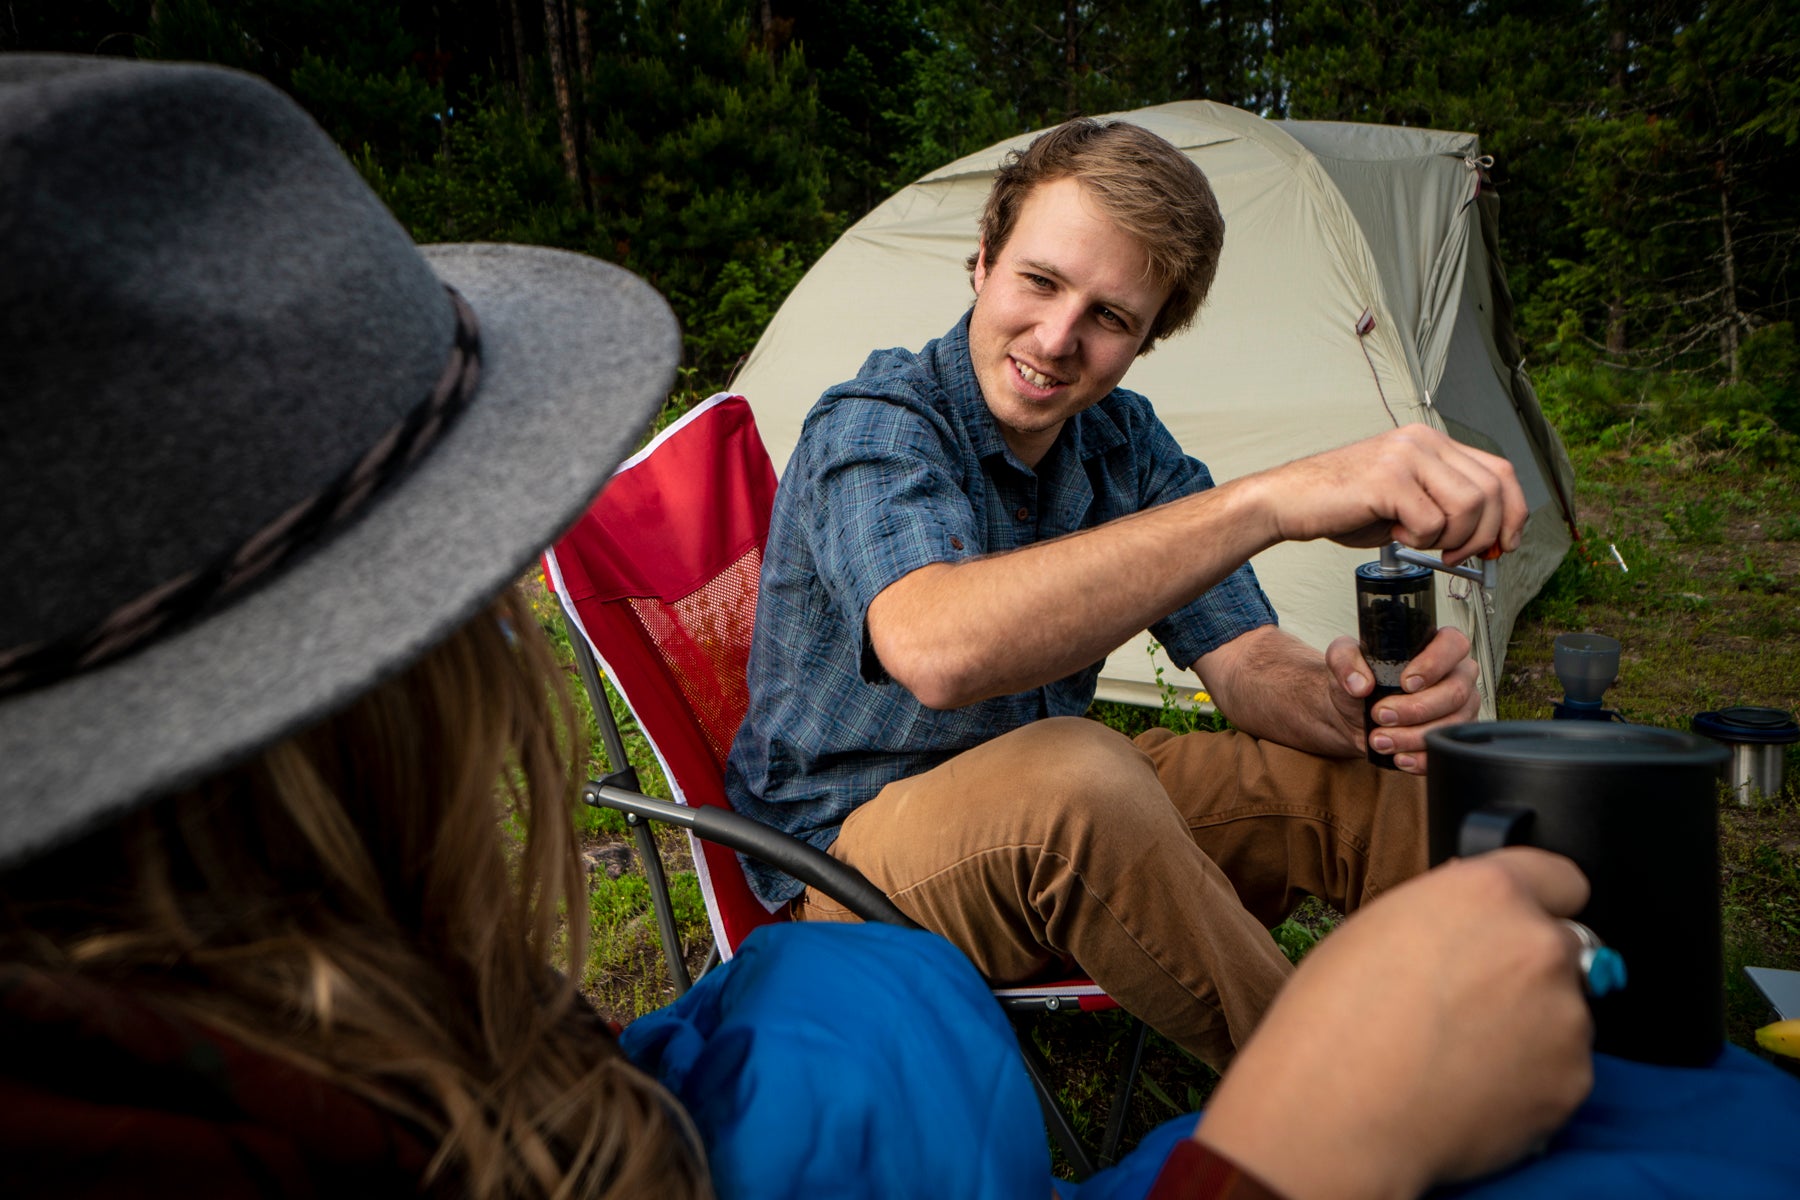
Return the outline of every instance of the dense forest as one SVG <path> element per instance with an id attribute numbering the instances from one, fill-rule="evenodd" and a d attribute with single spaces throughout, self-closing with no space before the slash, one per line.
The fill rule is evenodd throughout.
<path id="1" fill-rule="evenodd" d="M 0 8 L 0 49 L 216 61 L 259 73 L 290 92 L 327 128 L 419 240 L 518 240 L 565 246 L 616 261 L 647 277 L 671 299 L 685 327 L 691 386 L 720 386 L 790 287 L 836 236 L 898 186 L 958 155 L 1065 118 L 1187 98 L 1208 98 L 1272 116 L 1474 129 L 1494 158 L 1507 265 L 1532 366 L 1639 379 L 1676 376 L 1720 395 L 1736 437 L 1800 434 L 1800 355 L 1794 343 L 1794 273 L 1800 239 L 1800 17 L 1790 0 L 1063 0 L 66 0 Z M 1588 416 L 1604 426 L 1630 387 L 1589 388 Z M 1578 396 L 1564 404 L 1563 420 L 1584 420 Z"/>

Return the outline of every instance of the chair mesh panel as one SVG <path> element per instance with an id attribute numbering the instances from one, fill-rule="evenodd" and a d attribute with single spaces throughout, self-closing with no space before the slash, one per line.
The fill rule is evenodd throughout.
<path id="1" fill-rule="evenodd" d="M 628 602 L 681 691 L 682 701 L 705 736 L 719 772 L 723 773 L 728 751 L 748 708 L 747 662 L 762 560 L 761 548 L 752 548 L 697 590 L 672 604 L 649 598 L 633 598 Z"/>

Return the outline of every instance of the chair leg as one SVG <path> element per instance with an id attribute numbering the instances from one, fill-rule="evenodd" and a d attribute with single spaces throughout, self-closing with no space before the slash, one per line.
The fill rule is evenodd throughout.
<path id="1" fill-rule="evenodd" d="M 630 768 L 620 731 L 613 716 L 607 693 L 596 662 L 582 630 L 564 609 L 562 616 L 578 675 L 589 698 L 607 757 L 610 771 L 619 772 Z"/>
<path id="2" fill-rule="evenodd" d="M 692 984 L 677 931 L 665 874 L 650 825 L 634 814 L 626 813 L 626 822 L 633 830 L 635 845 L 649 889 L 670 977 L 677 997 L 685 994 Z M 591 704 L 612 773 L 607 780 L 636 791 L 640 785 L 631 766 L 598 669 L 583 632 L 564 609 L 562 616 L 577 670 Z"/>
<path id="3" fill-rule="evenodd" d="M 626 822 L 632 827 L 637 849 L 649 888 L 666 962 L 677 997 L 683 996 L 692 985 L 676 926 L 666 877 L 651 829 L 646 821 L 634 814 L 626 814 Z"/>
<path id="4" fill-rule="evenodd" d="M 1049 1080 L 1048 1065 L 1025 1029 L 1016 1031 L 1026 1069 L 1035 1088 L 1048 1132 L 1075 1172 L 1077 1180 L 1085 1179 L 1094 1173 L 1095 1165 L 1056 1099 Z"/>
<path id="5" fill-rule="evenodd" d="M 1141 1019 L 1132 1018 L 1135 1031 L 1126 1067 L 1122 1075 L 1112 1105 L 1106 1130 L 1098 1158 L 1099 1163 L 1102 1167 L 1114 1164 L 1129 1112 L 1130 1102 L 1136 1088 L 1147 1046 L 1149 1028 Z"/>

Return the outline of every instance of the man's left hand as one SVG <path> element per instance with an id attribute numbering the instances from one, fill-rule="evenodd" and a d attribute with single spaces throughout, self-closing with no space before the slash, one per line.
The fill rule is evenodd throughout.
<path id="1" fill-rule="evenodd" d="M 1470 643 L 1465 635 L 1454 628 L 1440 628 L 1435 637 L 1405 668 L 1401 677 L 1404 694 L 1383 698 L 1374 709 L 1375 729 L 1368 738 L 1370 748 L 1380 754 L 1391 754 L 1398 769 L 1421 776 L 1426 770 L 1425 734 L 1429 729 L 1473 720 L 1479 711 L 1478 666 L 1470 656 Z M 1327 668 L 1339 686 L 1332 699 L 1348 725 L 1360 735 L 1363 719 L 1363 700 L 1374 688 L 1374 677 L 1354 638 L 1342 637 L 1333 641 L 1326 651 Z"/>

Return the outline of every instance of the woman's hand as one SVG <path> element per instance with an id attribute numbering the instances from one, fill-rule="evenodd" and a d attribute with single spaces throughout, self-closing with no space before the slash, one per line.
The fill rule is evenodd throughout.
<path id="1" fill-rule="evenodd" d="M 1566 858 L 1529 848 L 1509 848 L 1473 859 L 1453 861 L 1397 888 L 1360 911 L 1309 955 L 1229 1070 L 1194 1135 L 1295 1200 L 1415 1196 L 1434 1183 L 1475 1177 L 1513 1162 L 1559 1127 L 1592 1088 L 1591 1019 L 1581 990 L 1576 938 L 1560 920 L 1586 905 L 1586 877 Z"/>

